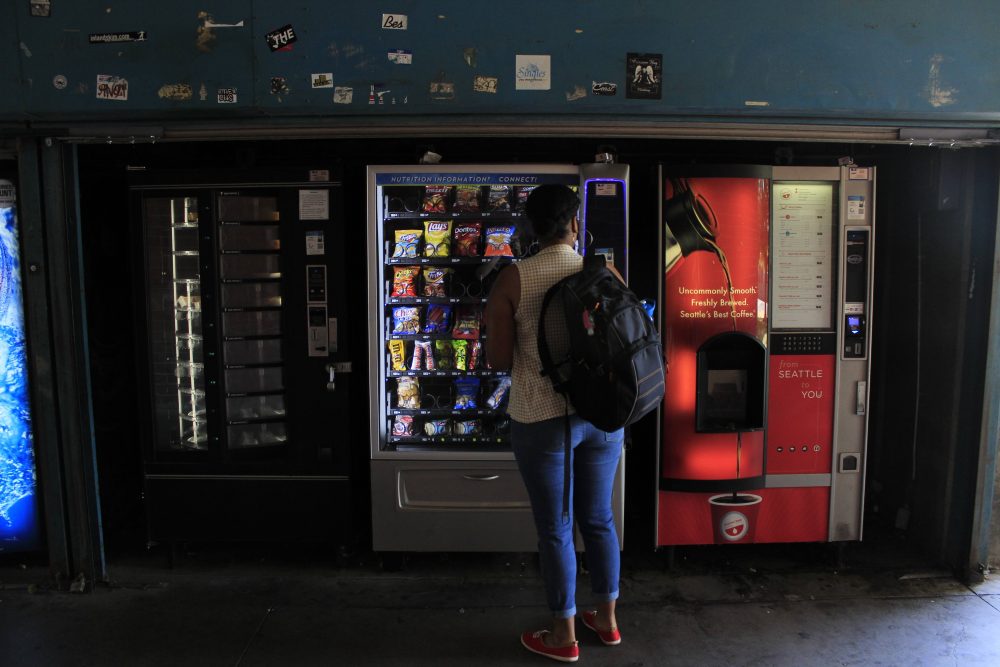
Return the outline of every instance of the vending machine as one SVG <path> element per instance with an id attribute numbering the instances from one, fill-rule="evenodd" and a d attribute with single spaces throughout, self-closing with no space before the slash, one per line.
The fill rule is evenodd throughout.
<path id="1" fill-rule="evenodd" d="M 660 428 L 656 545 L 857 540 L 861 538 L 871 346 L 874 168 L 849 165 L 838 167 L 719 167 L 679 172 L 660 169 L 663 273 L 661 318 L 666 366 L 666 396 Z"/>
<path id="2" fill-rule="evenodd" d="M 345 226 L 340 183 L 330 169 L 302 170 L 287 173 L 203 175 L 138 172 L 133 175 L 132 197 L 137 255 L 143 258 L 137 295 L 137 320 L 146 390 L 142 395 L 143 412 L 151 415 L 142 436 L 144 495 L 150 541 L 176 542 L 183 540 L 337 540 L 351 533 L 351 366 L 344 241 Z"/>
<path id="3" fill-rule="evenodd" d="M 2 377 L 0 384 L 0 474 L 0 553 L 39 549 L 41 541 L 33 434 L 29 396 L 29 384 L 21 278 L 20 251 L 15 186 L 10 180 L 0 180 L 0 354 Z"/>
<path id="4" fill-rule="evenodd" d="M 560 182 L 581 193 L 584 252 L 599 252 L 626 271 L 628 165 L 602 163 L 579 166 L 552 165 L 372 166 L 368 168 L 368 232 L 371 419 L 371 475 L 373 545 L 376 551 L 528 551 L 536 549 L 536 536 L 529 501 L 509 445 L 510 423 L 505 411 L 510 379 L 506 372 L 490 369 L 484 360 L 483 341 L 490 334 L 481 318 L 489 290 L 500 269 L 538 250 L 522 210 L 528 195 L 535 186 Z M 621 538 L 624 495 L 624 456 L 616 477 L 613 511 Z"/>

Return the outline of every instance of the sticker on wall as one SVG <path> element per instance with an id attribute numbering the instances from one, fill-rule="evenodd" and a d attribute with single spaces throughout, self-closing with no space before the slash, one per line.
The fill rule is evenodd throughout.
<path id="1" fill-rule="evenodd" d="M 311 73 L 311 88 L 333 88 L 332 73 L 328 72 L 326 73 Z"/>
<path id="2" fill-rule="evenodd" d="M 199 87 L 199 100 L 203 102 L 207 101 L 208 95 L 208 91 L 206 85 L 202 82 Z"/>
<path id="3" fill-rule="evenodd" d="M 29 7 L 31 16 L 40 17 L 51 17 L 51 0 L 30 0 Z"/>
<path id="4" fill-rule="evenodd" d="M 316 256 L 325 254 L 325 248 L 324 235 L 323 231 L 307 231 L 305 234 L 306 250 L 306 256 Z"/>
<path id="5" fill-rule="evenodd" d="M 217 103 L 222 104 L 234 104 L 238 102 L 237 89 L 235 88 L 219 88 L 217 91 Z"/>
<path id="6" fill-rule="evenodd" d="M 66 88 L 68 84 L 68 80 L 65 76 L 60 74 L 53 77 L 52 83 L 54 87 L 58 90 L 62 90 Z"/>
<path id="7" fill-rule="evenodd" d="M 463 50 L 463 58 L 468 67 L 477 68 L 477 61 L 478 53 L 476 48 L 472 47 L 468 47 Z"/>
<path id="8" fill-rule="evenodd" d="M 476 76 L 473 81 L 473 92 L 496 94 L 498 90 L 498 77 Z"/>
<path id="9" fill-rule="evenodd" d="M 188 84 L 164 84 L 158 91 L 158 97 L 161 99 L 167 99 L 175 101 L 186 101 L 191 99 L 193 95 L 193 88 Z"/>
<path id="10" fill-rule="evenodd" d="M 566 101 L 570 102 L 586 98 L 587 94 L 584 86 L 576 85 L 573 91 L 567 92 L 565 93 Z"/>
<path id="11" fill-rule="evenodd" d="M 304 189 L 299 190 L 299 220 L 329 220 L 329 191 L 325 189 L 308 190 Z"/>
<path id="12" fill-rule="evenodd" d="M 628 53 L 626 60 L 626 77 L 627 83 L 626 94 L 627 98 L 636 99 L 662 99 L 662 54 L 650 54 Z"/>
<path id="13" fill-rule="evenodd" d="M 407 15 L 393 14 L 382 14 L 382 21 L 381 25 L 382 29 L 403 30 L 408 30 L 408 19 Z"/>
<path id="14" fill-rule="evenodd" d="M 103 33 L 89 34 L 89 44 L 109 44 L 129 42 L 143 42 L 147 40 L 147 31 L 133 31 L 131 32 L 125 32 Z"/>
<path id="15" fill-rule="evenodd" d="M 454 82 L 436 81 L 429 84 L 429 92 L 432 99 L 437 100 L 454 100 Z"/>
<path id="16" fill-rule="evenodd" d="M 848 195 L 847 199 L 848 207 L 848 211 L 847 220 L 864 220 L 866 210 L 865 197 L 861 195 Z"/>
<path id="17" fill-rule="evenodd" d="M 308 180 L 311 182 L 326 182 L 330 180 L 330 171 L 327 169 L 319 169 L 315 170 L 308 170 Z"/>
<path id="18" fill-rule="evenodd" d="M 334 88 L 333 101 L 336 104 L 351 104 L 353 101 L 353 87 L 346 87 L 338 86 Z"/>
<path id="19" fill-rule="evenodd" d="M 285 95 L 290 92 L 285 77 L 277 76 L 279 77 L 271 77 L 270 82 L 270 93 L 273 95 Z"/>
<path id="20" fill-rule="evenodd" d="M 615 96 L 617 93 L 617 84 L 612 82 L 599 82 L 593 81 L 591 91 L 594 96 Z"/>
<path id="21" fill-rule="evenodd" d="M 412 64 L 412 51 L 403 49 L 394 49 L 387 52 L 388 61 L 395 64 L 404 65 L 408 65 Z"/>
<path id="22" fill-rule="evenodd" d="M 128 83 L 126 79 L 117 76 L 97 74 L 96 95 L 97 99 L 124 101 L 128 100 Z"/>
<path id="23" fill-rule="evenodd" d="M 383 88 L 383 84 L 378 83 L 371 85 L 368 102 L 369 105 L 384 105 L 386 102 L 386 95 L 391 91 Z"/>
<path id="24" fill-rule="evenodd" d="M 528 55 L 516 54 L 515 59 L 515 90 L 551 90 L 551 55 Z"/>
<path id="25" fill-rule="evenodd" d="M 292 24 L 288 24 L 266 34 L 265 38 L 271 52 L 291 50 L 293 43 L 297 41 L 297 37 Z"/>

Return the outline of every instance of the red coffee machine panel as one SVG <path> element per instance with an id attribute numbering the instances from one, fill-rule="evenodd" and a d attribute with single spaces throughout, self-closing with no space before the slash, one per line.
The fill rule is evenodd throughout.
<path id="1" fill-rule="evenodd" d="M 767 474 L 804 474 L 827 473 L 831 472 L 835 376 L 835 357 L 831 355 L 771 355 L 768 390 Z"/>

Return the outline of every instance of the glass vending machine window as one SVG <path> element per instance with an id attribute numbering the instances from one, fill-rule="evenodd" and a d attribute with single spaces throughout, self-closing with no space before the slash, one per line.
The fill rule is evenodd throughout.
<path id="1" fill-rule="evenodd" d="M 158 197 L 145 199 L 143 206 L 144 227 L 147 239 L 149 300 L 151 331 L 153 387 L 156 420 L 155 447 L 161 451 L 206 450 L 208 439 L 206 416 L 201 297 L 198 200 L 194 197 Z"/>
<path id="2" fill-rule="evenodd" d="M 280 243 L 278 202 L 276 197 L 223 193 L 218 198 L 220 267 L 222 312 L 223 383 L 225 392 L 226 441 L 230 451 L 281 445 L 287 441 L 284 402 L 285 385 L 281 344 L 283 329 L 280 309 L 282 305 Z"/>

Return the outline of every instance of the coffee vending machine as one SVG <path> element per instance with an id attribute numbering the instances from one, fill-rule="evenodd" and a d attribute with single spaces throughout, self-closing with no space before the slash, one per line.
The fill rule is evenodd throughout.
<path id="1" fill-rule="evenodd" d="M 861 540 L 870 370 L 875 168 L 848 165 L 837 167 L 732 166 L 660 172 L 663 274 L 661 327 L 666 364 L 666 397 L 660 425 L 656 546 L 766 542 L 829 542 Z"/>

